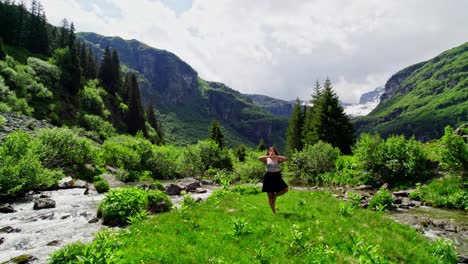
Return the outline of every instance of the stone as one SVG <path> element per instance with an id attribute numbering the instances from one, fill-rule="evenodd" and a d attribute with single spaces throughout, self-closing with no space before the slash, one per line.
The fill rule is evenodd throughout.
<path id="1" fill-rule="evenodd" d="M 99 221 L 100 220 L 96 217 L 92 218 L 92 219 L 87 222 L 89 223 L 95 223 Z"/>
<path id="2" fill-rule="evenodd" d="M 50 208 L 55 208 L 56 204 L 57 203 L 53 200 L 49 198 L 39 198 L 34 202 L 34 206 L 33 208 L 34 210 L 38 210 Z"/>
<path id="3" fill-rule="evenodd" d="M 207 189 L 197 188 L 193 191 L 196 193 L 200 193 L 198 194 L 205 193 L 208 191 L 206 190 Z"/>
<path id="4" fill-rule="evenodd" d="M 212 185 L 215 183 L 213 181 L 203 180 L 201 182 L 202 185 Z"/>
<path id="5" fill-rule="evenodd" d="M 87 188 L 88 184 L 88 183 L 82 180 L 76 180 L 75 182 L 74 180 L 73 187 L 78 188 Z"/>
<path id="6" fill-rule="evenodd" d="M 118 170 L 118 169 L 115 168 L 107 165 L 106 168 L 106 170 L 112 173 L 113 174 L 117 174 Z"/>
<path id="7" fill-rule="evenodd" d="M 60 188 L 72 188 L 74 184 L 74 181 L 72 177 L 69 176 L 64 178 L 59 181 L 58 186 Z"/>
<path id="8" fill-rule="evenodd" d="M 14 228 L 10 226 L 5 226 L 7 227 L 4 227 L 0 229 L 0 233 L 17 233 L 21 232 L 21 229 L 17 228 Z"/>
<path id="9" fill-rule="evenodd" d="M 31 263 L 35 260 L 38 259 L 33 256 L 28 254 L 24 254 L 19 256 L 18 256 L 11 259 L 7 262 L 6 263 L 24 264 Z"/>
<path id="10" fill-rule="evenodd" d="M 169 204 L 164 201 L 159 201 L 161 202 L 153 202 L 148 204 L 148 210 L 153 213 L 157 213 L 166 212 L 170 210 L 171 209 Z"/>
<path id="11" fill-rule="evenodd" d="M 3 243 L 5 239 L 4 237 L 0 237 L 0 245 L 3 244 Z"/>
<path id="12" fill-rule="evenodd" d="M 165 192 L 169 195 L 180 195 L 183 189 L 179 186 L 175 184 L 171 184 L 167 186 Z"/>
<path id="13" fill-rule="evenodd" d="M 13 206 L 9 204 L 2 204 L 4 205 L 0 205 L 0 213 L 13 213 L 17 211 L 13 208 Z"/>
<path id="14" fill-rule="evenodd" d="M 396 191 L 392 193 L 393 195 L 401 197 L 408 197 L 409 195 L 409 191 L 405 190 L 403 191 Z"/>
<path id="15" fill-rule="evenodd" d="M 357 190 L 373 190 L 373 187 L 369 185 L 361 185 L 355 188 Z"/>
<path id="16" fill-rule="evenodd" d="M 53 240 L 49 242 L 45 245 L 50 246 L 56 246 L 60 244 L 62 242 L 59 240 Z"/>
<path id="17" fill-rule="evenodd" d="M 200 182 L 198 181 L 194 181 L 192 182 L 191 182 L 186 185 L 185 185 L 184 189 L 189 192 L 195 191 L 197 189 L 195 188 L 200 188 L 201 186 Z"/>

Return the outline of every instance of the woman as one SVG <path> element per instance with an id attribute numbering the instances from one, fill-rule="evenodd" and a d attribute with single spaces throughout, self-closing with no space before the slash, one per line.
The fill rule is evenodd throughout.
<path id="1" fill-rule="evenodd" d="M 272 210 L 273 214 L 276 214 L 275 201 L 276 203 L 276 197 L 282 195 L 288 191 L 288 186 L 282 178 L 279 163 L 283 162 L 288 159 L 282 155 L 281 157 L 275 147 L 270 147 L 267 152 L 267 156 L 261 156 L 257 159 L 266 164 L 266 172 L 263 179 L 263 183 L 262 192 L 267 192 L 270 206 Z"/>

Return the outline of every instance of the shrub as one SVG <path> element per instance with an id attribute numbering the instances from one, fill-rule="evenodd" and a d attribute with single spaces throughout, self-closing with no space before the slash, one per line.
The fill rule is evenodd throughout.
<path id="1" fill-rule="evenodd" d="M 220 148 L 214 141 L 210 140 L 206 140 L 202 141 L 199 141 L 196 145 L 187 147 L 183 152 L 178 161 L 181 174 L 184 176 L 199 177 L 205 173 L 209 168 L 216 169 L 221 169 L 232 170 L 232 162 L 228 150 L 225 148 Z"/>
<path id="2" fill-rule="evenodd" d="M 457 258 L 457 253 L 454 246 L 453 247 L 453 242 L 450 240 L 446 240 L 442 238 L 439 238 L 428 246 L 428 251 L 433 255 L 438 257 L 441 261 L 441 263 L 457 263 L 458 257 Z"/>
<path id="3" fill-rule="evenodd" d="M 369 203 L 369 207 L 373 209 L 375 209 L 380 208 L 384 210 L 388 210 L 392 209 L 392 204 L 393 202 L 392 195 L 389 191 L 385 190 L 380 190 L 379 192 L 372 197 Z"/>
<path id="4" fill-rule="evenodd" d="M 93 162 L 97 153 L 97 151 L 89 139 L 77 135 L 71 130 L 67 128 L 54 128 L 50 129 L 42 129 L 37 132 L 37 137 L 40 143 L 40 147 L 36 150 L 44 166 L 51 168 L 67 168 L 67 170 L 79 169 L 85 165 Z"/>
<path id="5" fill-rule="evenodd" d="M 306 146 L 302 151 L 293 153 L 289 163 L 289 173 L 293 176 L 296 181 L 305 181 L 309 183 L 318 184 L 322 183 L 323 179 L 319 175 L 323 173 L 334 170 L 336 161 L 340 154 L 339 149 L 334 147 L 328 143 L 320 141 L 312 146 L 310 145 Z"/>
<path id="6" fill-rule="evenodd" d="M 171 179 L 178 178 L 180 175 L 177 160 L 182 154 L 181 148 L 169 145 L 162 146 L 153 146 L 151 155 L 147 161 L 148 168 L 147 169 L 151 171 L 154 179 Z"/>
<path id="7" fill-rule="evenodd" d="M 241 185 L 237 185 L 232 188 L 232 191 L 241 194 L 257 194 L 261 192 L 261 190 L 259 187 L 253 186 Z"/>
<path id="8" fill-rule="evenodd" d="M 103 119 L 99 116 L 95 115 L 90 115 L 86 114 L 82 116 L 81 120 L 82 126 L 88 130 L 97 132 L 98 135 L 100 140 L 105 140 L 117 134 L 117 130 L 115 129 L 111 123 Z"/>
<path id="9" fill-rule="evenodd" d="M 434 180 L 429 184 L 424 186 L 410 193 L 410 198 L 423 201 L 430 205 L 440 207 L 456 208 L 468 210 L 468 189 L 466 188 L 466 184 L 460 177 L 452 176 Z"/>
<path id="10" fill-rule="evenodd" d="M 2 115 L 0 115 L 0 128 L 2 128 L 6 125 L 7 121 L 7 119 Z"/>
<path id="11" fill-rule="evenodd" d="M 462 170 L 465 178 L 468 176 L 468 141 L 466 141 L 460 136 L 455 134 L 453 130 L 449 125 L 445 129 L 445 133 L 441 140 L 442 144 L 441 153 L 442 160 L 445 165 L 450 169 L 455 170 Z"/>
<path id="12" fill-rule="evenodd" d="M 255 183 L 261 181 L 265 172 L 265 165 L 261 162 L 258 161 L 258 156 L 262 155 L 257 152 L 249 152 L 246 156 L 244 162 L 236 162 L 234 165 L 234 173 L 238 179 L 240 179 L 245 182 L 251 182 Z"/>
<path id="13" fill-rule="evenodd" d="M 105 180 L 99 180 L 101 181 L 96 181 L 94 182 L 94 186 L 96 189 L 98 193 L 102 193 L 107 192 L 109 191 L 110 187 L 109 183 Z"/>
<path id="14" fill-rule="evenodd" d="M 133 176 L 135 171 L 149 170 L 151 169 L 147 162 L 152 155 L 152 146 L 151 142 L 143 138 L 126 135 L 119 135 L 106 140 L 102 146 L 103 153 L 102 155 L 104 160 L 108 165 L 128 170 Z"/>
<path id="15" fill-rule="evenodd" d="M 7 136 L 0 148 L 0 195 L 19 195 L 27 192 L 31 190 L 36 190 L 49 187 L 57 183 L 58 179 L 63 178 L 63 173 L 58 170 L 49 170 L 43 167 L 37 154 L 39 142 L 28 134 L 21 132 L 13 132 Z"/>
<path id="16" fill-rule="evenodd" d="M 105 107 L 104 102 L 102 98 L 103 97 L 107 96 L 107 94 L 103 88 L 97 86 L 99 82 L 96 80 L 91 80 L 86 83 L 83 89 L 79 93 L 79 97 L 81 104 L 86 111 L 92 114 L 101 115 Z"/>
<path id="17" fill-rule="evenodd" d="M 404 136 L 393 136 L 383 141 L 378 134 L 373 136 L 367 134 L 363 134 L 356 144 L 356 146 L 353 151 L 362 169 L 368 171 L 372 174 L 374 185 L 379 185 L 386 183 L 393 185 L 412 183 L 419 182 L 427 179 L 431 172 L 427 156 L 422 147 L 421 143 L 412 138 L 406 141 Z"/>
<path id="18" fill-rule="evenodd" d="M 234 154 L 238 159 L 238 160 L 242 162 L 245 161 L 246 153 L 246 149 L 245 145 L 241 144 L 234 150 Z"/>
<path id="19" fill-rule="evenodd" d="M 160 212 L 168 210 L 171 208 L 172 204 L 163 191 L 146 191 L 135 188 L 118 188 L 110 191 L 106 197 L 101 203 L 98 209 L 98 215 L 102 216 L 104 224 L 112 226 L 122 226 L 128 224 L 129 217 L 133 217 L 139 214 L 143 214 L 148 211 L 153 212 Z"/>

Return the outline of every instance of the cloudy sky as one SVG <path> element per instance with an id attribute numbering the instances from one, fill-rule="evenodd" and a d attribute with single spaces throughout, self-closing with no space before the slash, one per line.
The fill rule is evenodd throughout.
<path id="1" fill-rule="evenodd" d="M 322 83 L 329 76 L 341 100 L 348 102 L 357 102 L 360 95 L 385 84 L 386 80 L 400 69 L 431 58 L 446 50 L 462 44 L 468 41 L 468 0 L 302 0 L 219 0 L 40 0 L 50 23 L 58 26 L 63 18 L 74 22 L 77 31 L 97 33 L 108 36 L 119 36 L 125 39 L 136 39 L 156 48 L 167 50 L 174 53 L 193 67 L 203 79 L 222 82 L 239 92 L 262 94 L 281 99 L 289 100 L 297 98 L 309 99 L 316 79 Z"/>

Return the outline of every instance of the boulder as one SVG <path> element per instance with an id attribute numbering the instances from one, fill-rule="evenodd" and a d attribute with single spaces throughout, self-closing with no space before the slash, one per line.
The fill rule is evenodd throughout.
<path id="1" fill-rule="evenodd" d="M 74 181 L 72 177 L 69 176 L 64 178 L 59 181 L 58 186 L 60 188 L 72 188 L 74 184 Z"/>
<path id="2" fill-rule="evenodd" d="M 409 191 L 405 190 L 401 191 L 396 191 L 392 193 L 393 195 L 401 197 L 408 197 L 409 195 Z"/>
<path id="3" fill-rule="evenodd" d="M 28 254 L 24 254 L 10 259 L 10 260 L 4 263 L 8 264 L 12 263 L 17 264 L 22 264 L 33 263 L 33 261 L 37 260 L 37 258 L 33 256 Z"/>
<path id="4" fill-rule="evenodd" d="M 0 233 L 17 233 L 21 232 L 21 229 L 17 228 L 14 228 L 10 226 L 5 226 L 7 227 L 4 227 L 0 229 Z"/>
<path id="5" fill-rule="evenodd" d="M 82 180 L 76 180 L 75 182 L 74 180 L 73 187 L 78 188 L 86 188 L 88 187 L 88 183 Z"/>
<path id="6" fill-rule="evenodd" d="M 13 213 L 17 211 L 11 206 L 13 205 L 7 204 L 2 204 L 4 205 L 0 205 L 0 213 Z"/>
<path id="7" fill-rule="evenodd" d="M 171 208 L 171 206 L 167 203 L 165 201 L 161 201 L 159 202 L 149 203 L 148 206 L 148 210 L 152 213 L 160 213 L 169 211 Z"/>
<path id="8" fill-rule="evenodd" d="M 189 192 L 194 192 L 196 189 L 201 187 L 201 185 L 199 181 L 195 181 L 191 182 L 185 185 L 184 189 Z"/>
<path id="9" fill-rule="evenodd" d="M 203 180 L 201 182 L 202 185 L 212 185 L 215 183 L 213 181 Z"/>
<path id="10" fill-rule="evenodd" d="M 179 186 L 175 184 L 171 184 L 167 186 L 165 192 L 169 195 L 180 195 L 183 189 Z"/>
<path id="11" fill-rule="evenodd" d="M 57 203 L 53 200 L 49 198 L 39 198 L 34 202 L 34 206 L 33 208 L 34 210 L 38 210 L 50 208 L 55 208 L 56 204 Z"/>
<path id="12" fill-rule="evenodd" d="M 0 237 L 0 245 L 3 244 L 3 243 L 5 239 L 4 237 Z"/>
<path id="13" fill-rule="evenodd" d="M 361 185 L 357 187 L 354 189 L 363 191 L 366 190 L 373 190 L 373 187 L 369 185 Z"/>
<path id="14" fill-rule="evenodd" d="M 193 191 L 196 193 L 200 193 L 198 194 L 205 193 L 208 191 L 206 190 L 207 189 L 197 188 Z"/>

